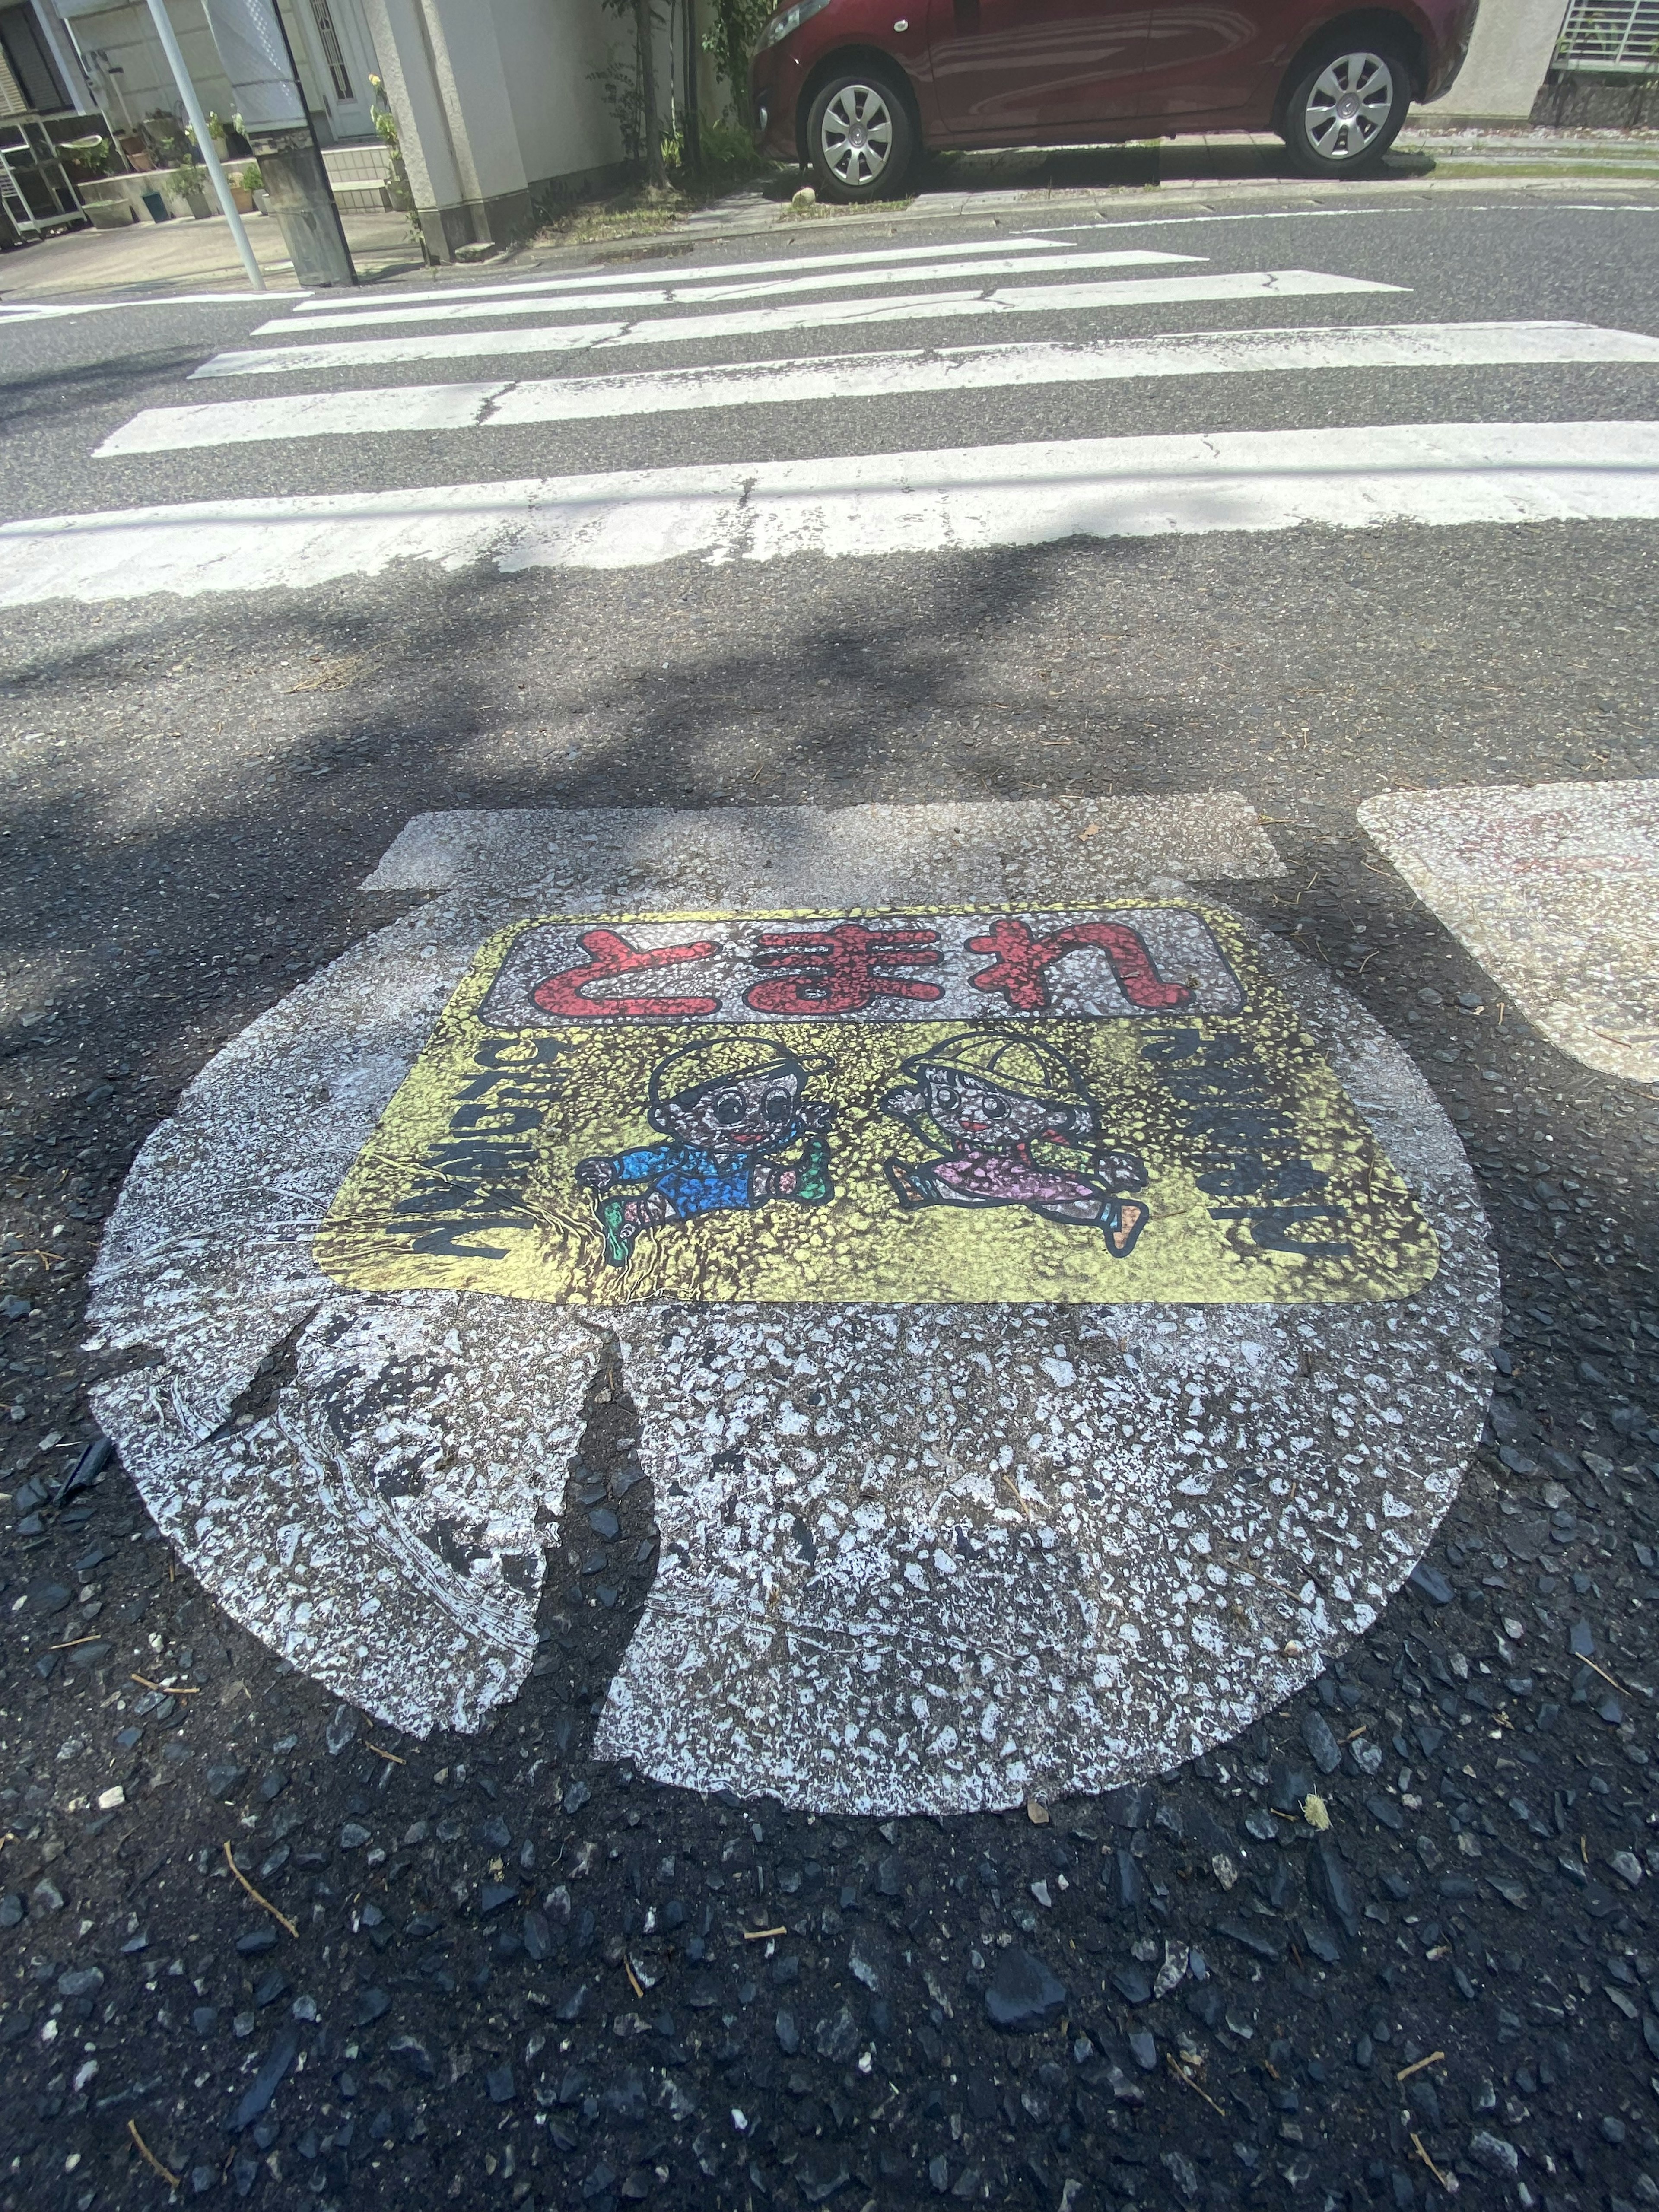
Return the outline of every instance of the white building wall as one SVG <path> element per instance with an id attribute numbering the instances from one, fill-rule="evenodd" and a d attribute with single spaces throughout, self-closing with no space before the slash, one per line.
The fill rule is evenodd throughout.
<path id="1" fill-rule="evenodd" d="M 632 22 L 607 14 L 597 0 L 362 0 L 428 249 L 442 258 L 471 240 L 522 235 L 552 190 L 574 191 L 618 174 L 623 155 L 620 133 L 592 77 L 614 54 L 631 51 Z M 658 45 L 659 105 L 666 128 L 671 54 L 665 26 Z"/>
<path id="2" fill-rule="evenodd" d="M 633 23 L 606 14 L 594 0 L 496 0 L 495 14 L 514 120 L 529 181 L 538 182 L 605 169 L 622 160 L 621 137 L 589 73 L 605 68 L 612 53 L 633 51 Z M 658 58 L 659 101 L 666 107 L 667 58 L 665 43 Z"/>
<path id="3" fill-rule="evenodd" d="M 1521 123 L 1528 120 L 1551 63 L 1565 15 L 1565 0 L 1482 0 L 1468 58 L 1451 89 L 1437 102 L 1416 111 L 1416 118 L 1429 125 L 1455 125 L 1462 122 Z"/>

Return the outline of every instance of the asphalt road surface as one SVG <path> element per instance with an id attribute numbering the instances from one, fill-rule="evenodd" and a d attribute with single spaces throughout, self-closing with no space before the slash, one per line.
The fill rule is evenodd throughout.
<path id="1" fill-rule="evenodd" d="M 1659 461 L 1659 212 L 1636 194 L 1413 191 L 1224 196 L 1170 220 L 1146 203 L 805 225 L 596 265 L 337 301 L 128 301 L 0 319 L 4 1148 L 0 1153 L 3 1465 L 0 2204 L 36 2211 L 204 2197 L 357 2207 L 433 2196 L 465 2205 L 1139 2205 L 1504 2203 L 1565 2209 L 1659 2203 L 1659 1850 L 1651 1606 L 1659 1596 L 1659 1309 L 1653 1233 L 1659 1091 L 1551 1042 L 1358 825 L 1359 806 L 1390 790 L 1652 778 Z M 427 811 L 1071 801 L 1223 791 L 1254 807 L 1286 872 L 1225 885 L 1227 902 L 1329 970 L 1425 1077 L 1468 1149 L 1502 1270 L 1503 1328 L 1485 1437 L 1422 1564 L 1375 1626 L 1239 1740 L 1128 1787 L 999 1811 L 877 1820 L 664 1785 L 592 1745 L 658 1562 L 628 1358 L 611 1350 L 588 1391 L 525 1686 L 476 1734 L 401 1735 L 350 1709 L 235 1624 L 155 1528 L 119 1460 L 87 1454 L 100 1354 L 82 1352 L 88 1268 L 133 1155 L 222 1043 L 422 895 L 359 888 L 406 823 Z M 1637 1052 L 1654 1026 L 1642 854 L 1625 901 Z M 580 1576 L 599 1541 L 611 1602 Z"/>

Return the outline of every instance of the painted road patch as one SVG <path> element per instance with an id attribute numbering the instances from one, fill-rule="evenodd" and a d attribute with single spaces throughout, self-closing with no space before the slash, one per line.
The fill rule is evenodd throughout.
<path id="1" fill-rule="evenodd" d="M 349 1289 L 474 1291 L 601 1308 L 649 1301 L 940 1304 L 1060 1301 L 1291 1304 L 1399 1297 L 1428 1282 L 1437 1261 L 1433 1232 L 1236 922 L 1217 908 L 1170 901 L 1084 909 L 551 919 L 519 924 L 486 945 L 342 1187 L 317 1243 L 323 1270 Z"/>
<path id="2" fill-rule="evenodd" d="M 1629 780 L 1383 793 L 1359 807 L 1360 823 L 1415 891 L 1526 1017 L 1559 1049 L 1602 1073 L 1638 1081 L 1659 1082 L 1659 781 Z"/>
<path id="3" fill-rule="evenodd" d="M 448 886 L 274 1007 L 205 1069 L 139 1157 L 106 1236 L 90 1319 L 97 1352 L 117 1370 L 95 1403 L 155 1516 L 204 1583 L 235 1615 L 305 1669 L 397 1725 L 478 1727 L 531 1667 L 549 1572 L 582 1589 L 575 1561 L 551 1561 L 582 1406 L 609 1332 L 638 1419 L 661 1549 L 654 1583 L 610 1687 L 600 1753 L 695 1787 L 896 1814 L 1092 1790 L 1166 1766 L 1231 1736 L 1368 1626 L 1420 1556 L 1479 1435 L 1496 1334 L 1496 1279 L 1472 1176 L 1449 1124 L 1401 1053 L 1328 977 L 1185 884 L 1127 867 L 1074 807 L 625 817 L 441 817 L 398 847 L 380 878 Z M 1198 981 L 1218 1002 L 1054 1020 L 1144 1048 L 1191 1029 L 1233 1037 L 1256 994 L 1284 1008 L 1433 1243 L 1433 1263 L 1393 1291 L 1298 1301 L 1015 1293 L 977 1300 L 724 1297 L 683 1287 L 622 1303 L 561 1301 L 470 1286 L 359 1289 L 324 1266 L 325 1221 L 444 1024 L 507 1004 L 536 932 L 610 926 L 580 894 L 629 875 L 629 913 L 732 917 L 723 954 L 740 979 L 763 913 L 836 918 L 904 900 L 979 926 L 1178 912 L 1198 918 L 1241 993 L 1231 1010 L 1221 969 Z M 906 1085 L 943 1088 L 932 1135 L 915 1115 L 870 1111 L 908 1173 L 1007 1174 L 1010 1155 L 963 1115 L 972 1084 L 1070 1110 L 1048 1077 L 1047 1015 L 951 1021 L 817 1019 L 831 1053 L 852 1041 L 896 1054 Z M 1150 1172 L 1139 1200 L 1097 1154 L 1060 1198 L 1098 1218 L 1044 1218 L 1023 1166 L 989 1209 L 920 1208 L 1043 1242 L 1099 1243 L 1101 1276 L 1175 1230 Z M 684 1036 L 728 1055 L 772 1051 L 787 1022 L 628 1018 L 581 1031 L 632 1050 L 607 1153 L 681 1140 L 649 1125 L 651 1068 Z M 1192 873 L 1273 866 L 1224 806 L 1187 820 Z M 1109 1256 L 1107 1202 L 1154 1209 L 1127 1255 Z M 763 1112 L 777 1064 L 715 1071 Z M 574 1026 L 497 1031 L 516 1066 Z M 1143 849 L 1169 849 L 1179 824 L 1151 801 Z M 795 1189 L 770 1193 L 759 1212 L 805 1218 Z M 1204 817 L 1222 832 L 1206 860 L 1189 832 Z M 668 1248 L 697 1220 L 640 1230 Z"/>

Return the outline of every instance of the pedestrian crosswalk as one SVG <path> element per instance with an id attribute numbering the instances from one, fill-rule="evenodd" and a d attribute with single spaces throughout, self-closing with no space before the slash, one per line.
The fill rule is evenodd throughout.
<path id="1" fill-rule="evenodd" d="M 1653 372 L 1659 336 L 1573 321 L 1414 319 L 1407 269 L 1371 248 L 1367 270 L 1261 264 L 1237 218 L 1185 218 L 1151 238 L 1148 225 L 697 264 L 643 277 L 637 266 L 455 288 L 307 296 L 187 369 L 189 383 L 270 380 L 274 393 L 148 406 L 110 428 L 91 457 L 99 462 L 156 460 L 144 503 L 16 520 L 0 527 L 0 603 L 247 590 L 380 574 L 398 562 L 592 568 L 924 553 L 1085 537 L 1659 517 L 1659 422 L 1637 415 L 1515 420 L 1516 386 L 1470 386 L 1486 372 Z M 265 467 L 258 495 L 178 500 L 165 457 L 254 447 Z M 1067 428 L 1048 437 L 968 437 L 986 404 L 1042 392 Z M 1271 428 L 1212 429 L 1200 412 L 1204 391 L 1262 392 L 1277 377 Z M 659 449 L 639 466 L 595 465 L 585 442 L 623 431 Z M 1031 336 L 986 343 L 975 331 L 1005 316 L 1037 319 Z M 928 325 L 919 344 L 871 346 L 867 334 L 887 325 Z M 394 442 L 400 435 L 443 456 L 437 483 Z M 1151 413 L 1152 389 L 1172 390 L 1182 429 Z M 555 356 L 565 372 L 517 376 L 513 362 Z M 511 450 L 514 474 L 491 476 L 484 453 Z M 432 364 L 477 364 L 454 380 L 433 380 Z M 1422 400 L 1455 388 L 1455 411 Z M 1322 396 L 1297 428 L 1303 392 Z"/>
<path id="2" fill-rule="evenodd" d="M 276 374 L 514 353 L 575 353 L 629 347 L 718 343 L 813 328 L 838 329 L 869 325 L 1193 305 L 1225 301 L 1391 291 L 1397 287 L 1314 271 L 1285 270 L 996 288 L 971 292 L 926 293 L 841 303 L 797 303 L 725 313 L 458 332 L 434 332 L 221 352 L 192 373 L 197 377 Z M 292 326 L 282 324 L 261 326 L 267 333 Z"/>
<path id="3" fill-rule="evenodd" d="M 1659 423 L 1592 422 L 1503 426 L 1445 424 L 1013 444 L 732 466 L 672 468 L 348 494 L 202 502 L 11 524 L 0 532 L 0 602 L 311 586 L 383 572 L 397 560 L 423 559 L 453 569 L 487 557 L 503 571 L 545 567 L 622 569 L 691 556 L 720 565 L 810 553 L 847 558 L 1044 543 L 1075 537 L 1127 538 L 1296 528 L 1637 519 L 1659 521 Z"/>
<path id="4" fill-rule="evenodd" d="M 839 269 L 757 278 L 709 278 L 599 294 L 598 302 L 607 307 L 675 307 L 719 301 L 770 298 L 949 278 L 1168 264 L 1202 259 L 1202 256 L 1146 248 L 1088 252 L 1051 252 L 1024 259 L 1005 252 L 979 259 L 888 268 Z M 303 307 L 310 327 L 356 327 L 467 320 L 482 317 L 543 313 L 596 303 L 592 294 L 555 297 L 540 291 L 522 299 L 500 295 L 482 301 L 467 298 L 391 306 L 380 302 L 337 309 L 312 298 Z M 281 319 L 259 325 L 254 335 L 283 334 L 290 325 Z"/>
<path id="5" fill-rule="evenodd" d="M 1391 368 L 1410 368 L 1632 362 L 1659 365 L 1659 338 L 1572 323 L 1521 322 L 1212 331 L 1076 343 L 998 344 L 788 359 L 609 375 L 378 387 L 146 410 L 110 434 L 95 451 L 102 457 L 285 439 L 550 423 L 757 406 L 1146 379 Z"/>

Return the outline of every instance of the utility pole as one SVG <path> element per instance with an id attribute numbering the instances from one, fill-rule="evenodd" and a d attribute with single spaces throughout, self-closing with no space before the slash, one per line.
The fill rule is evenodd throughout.
<path id="1" fill-rule="evenodd" d="M 241 128 L 253 150 L 299 283 L 307 289 L 356 285 L 357 279 L 286 34 L 273 0 L 203 0 L 208 19 L 238 104 Z M 155 9 L 163 0 L 149 0 Z"/>
<path id="2" fill-rule="evenodd" d="M 683 0 L 685 21 L 685 104 L 684 148 L 686 168 L 694 174 L 700 170 L 702 159 L 701 121 L 698 100 L 699 46 L 697 29 L 696 0 Z"/>
<path id="3" fill-rule="evenodd" d="M 266 284 L 216 150 L 212 137 L 167 11 L 166 0 L 149 0 L 149 10 L 195 137 L 197 146 L 231 231 L 232 236 L 252 289 L 264 292 Z"/>

